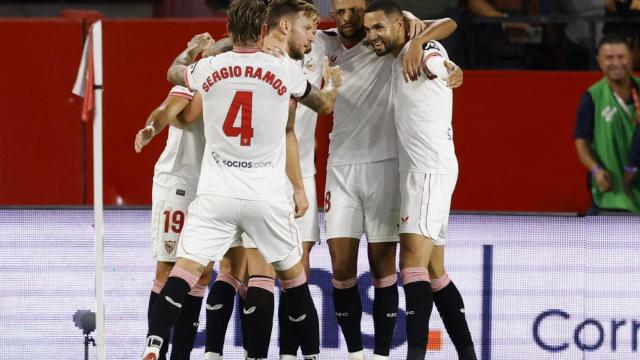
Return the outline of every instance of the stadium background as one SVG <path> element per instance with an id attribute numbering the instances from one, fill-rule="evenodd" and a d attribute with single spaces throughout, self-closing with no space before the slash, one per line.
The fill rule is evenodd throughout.
<path id="1" fill-rule="evenodd" d="M 455 92 L 454 126 L 461 173 L 454 197 L 448 268 L 464 296 L 477 351 L 482 359 L 633 359 L 637 354 L 640 324 L 640 302 L 633 284 L 639 280 L 639 217 L 575 217 L 590 206 L 585 172 L 576 158 L 572 138 L 575 112 L 579 97 L 586 87 L 601 77 L 599 72 L 465 70 L 465 85 Z M 0 35 L 6 54 L 0 59 L 5 85 L 0 90 L 3 106 L 0 161 L 0 332 L 0 359 L 47 357 L 78 360 L 82 355 L 82 335 L 70 318 L 77 309 L 95 309 L 92 213 L 91 123 L 80 122 L 82 100 L 71 94 L 88 25 L 86 14 L 68 13 L 63 18 L 0 18 Z M 146 327 L 146 303 L 153 269 L 149 239 L 152 166 L 163 148 L 165 135 L 158 138 L 140 155 L 133 153 L 133 138 L 149 113 L 167 94 L 166 68 L 194 33 L 209 31 L 216 39 L 224 35 L 224 20 L 196 19 L 103 19 L 104 72 L 104 165 L 105 202 L 110 208 L 105 217 L 106 342 L 108 359 L 126 359 L 138 357 Z M 323 324 L 323 345 L 326 357 L 343 358 L 344 350 L 325 291 L 328 285 L 315 287 Z M 453 359 L 453 347 L 434 311 L 432 331 L 432 359 Z M 329 116 L 318 121 L 317 141 L 318 193 L 322 194 L 330 120 Z M 325 243 L 315 250 L 313 284 L 328 284 L 330 273 L 328 250 Z M 367 267 L 362 253 L 360 268 L 363 296 L 371 296 Z M 402 355 L 403 322 L 400 316 L 392 359 Z M 229 336 L 227 347 L 229 358 L 241 357 L 234 338 Z M 371 318 L 364 316 L 364 335 L 372 335 Z M 616 331 L 613 324 L 625 321 Z"/>

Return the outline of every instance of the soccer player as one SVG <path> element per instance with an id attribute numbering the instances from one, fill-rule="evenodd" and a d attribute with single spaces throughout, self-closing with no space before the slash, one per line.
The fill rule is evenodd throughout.
<path id="1" fill-rule="evenodd" d="M 340 73 L 336 72 L 321 91 L 311 86 L 299 67 L 288 58 L 279 59 L 257 51 L 257 47 L 264 35 L 262 30 L 266 9 L 262 0 L 235 0 L 228 9 L 228 27 L 234 50 L 216 57 L 206 58 L 184 68 L 184 78 L 177 77 L 175 73 L 169 73 L 168 78 L 199 92 L 203 99 L 206 144 L 197 196 L 192 204 L 178 250 L 178 259 L 154 307 L 143 360 L 155 360 L 163 341 L 162 336 L 177 319 L 184 299 L 210 261 L 221 258 L 238 233 L 244 231 L 253 239 L 264 258 L 274 266 L 291 301 L 288 316 L 293 317 L 305 358 L 316 359 L 319 352 L 319 336 L 318 319 L 301 262 L 301 247 L 291 208 L 285 196 L 285 152 L 286 134 L 293 131 L 293 118 L 287 121 L 290 97 L 306 98 L 307 102 L 325 110 L 332 107 L 336 92 L 334 82 L 339 82 Z M 300 165 L 295 162 L 286 167 Z"/>
<path id="2" fill-rule="evenodd" d="M 324 48 L 312 44 L 319 20 L 317 11 L 312 1 L 296 0 L 274 0 L 269 3 L 269 9 L 267 19 L 268 32 L 264 46 L 270 48 L 280 48 L 293 59 L 298 61 L 309 81 L 313 86 L 320 87 L 322 80 L 323 60 Z M 299 154 L 304 187 L 309 205 L 309 210 L 303 216 L 296 219 L 300 232 L 303 248 L 302 262 L 306 273 L 309 277 L 310 265 L 309 255 L 314 244 L 320 241 L 320 232 L 318 222 L 314 156 L 315 150 L 315 131 L 317 119 L 317 112 L 303 104 L 297 104 L 295 124 L 295 133 L 298 140 Z M 287 292 L 281 291 L 278 313 L 280 331 L 279 346 L 281 360 L 295 359 L 299 345 L 298 337 L 287 314 Z"/>
<path id="3" fill-rule="evenodd" d="M 174 264 L 178 237 L 183 227 L 188 205 L 195 197 L 204 146 L 204 135 L 201 114 L 201 99 L 190 90 L 180 86 L 174 86 L 163 103 L 150 114 L 145 127 L 136 134 L 134 146 L 136 152 L 140 153 L 147 144 L 168 125 L 171 125 L 165 147 L 155 166 L 152 195 L 152 213 L 154 256 L 157 260 L 156 273 L 149 302 L 148 315 L 149 317 L 158 294 L 162 289 Z M 199 314 L 204 292 L 210 280 L 212 267 L 208 266 L 198 283 L 195 290 L 190 293 L 174 331 L 171 359 L 188 359 L 194 343 L 199 323 Z M 197 53 L 202 52 L 205 57 L 221 53 L 223 44 L 213 44 L 208 34 L 197 34 L 189 42 L 187 46 Z M 231 248 L 222 262 L 241 261 Z M 165 359 L 168 347 L 166 340 L 160 354 L 160 359 Z M 222 267 L 219 277 L 225 275 Z M 188 125 L 185 121 L 194 123 Z"/>
<path id="4" fill-rule="evenodd" d="M 389 56 L 393 59 L 391 84 L 395 108 L 395 120 L 398 131 L 399 145 L 401 208 L 400 223 L 400 267 L 406 300 L 406 326 L 408 345 L 407 359 L 425 359 L 429 318 L 434 301 L 461 360 L 476 359 L 473 344 L 465 317 L 462 297 L 444 269 L 444 249 L 451 199 L 457 178 L 458 166 L 453 141 L 452 116 L 453 94 L 446 81 L 455 65 L 449 62 L 446 50 L 437 41 L 429 41 L 423 48 L 423 77 L 414 82 L 405 83 L 401 60 L 411 45 L 405 32 L 401 8 L 392 1 L 380 0 L 372 3 L 368 6 L 364 21 L 368 39 L 378 56 Z"/>
<path id="5" fill-rule="evenodd" d="M 188 204 L 195 198 L 196 189 L 204 146 L 204 138 L 202 121 L 180 129 L 171 125 L 166 145 L 155 166 L 154 172 L 152 196 L 152 233 L 154 257 L 157 261 L 156 273 L 149 301 L 148 316 L 157 299 L 176 260 L 176 246 L 186 218 Z M 201 303 L 211 275 L 210 268 L 208 270 L 186 297 L 179 321 L 174 326 L 171 360 L 188 359 L 196 337 Z M 169 121 L 183 111 L 189 105 L 194 93 L 183 87 L 175 86 L 161 105 L 150 114 L 146 127 L 136 135 L 135 150 L 139 153 L 155 134 L 159 133 Z M 159 359 L 164 359 L 167 351 L 168 341 L 163 348 Z M 169 334 L 165 333 L 162 337 L 167 338 Z"/>
<path id="6" fill-rule="evenodd" d="M 368 255 L 374 291 L 373 315 L 374 325 L 374 359 L 386 359 L 389 354 L 395 326 L 398 304 L 397 278 L 395 260 L 398 237 L 399 200 L 397 135 L 393 115 L 393 102 L 391 98 L 391 65 L 394 59 L 389 56 L 379 59 L 366 41 L 363 20 L 366 4 L 366 0 L 332 0 L 332 9 L 337 28 L 317 33 L 314 45 L 324 49 L 332 64 L 338 64 L 344 72 L 345 80 L 336 100 L 330 143 L 325 194 L 326 231 L 332 261 L 333 279 L 333 298 L 337 319 L 347 344 L 350 359 L 364 359 L 361 329 L 362 306 L 357 281 L 357 258 L 360 238 L 365 234 L 368 241 Z M 426 39 L 439 39 L 447 36 L 456 28 L 453 21 L 445 19 L 429 25 L 422 35 Z"/>

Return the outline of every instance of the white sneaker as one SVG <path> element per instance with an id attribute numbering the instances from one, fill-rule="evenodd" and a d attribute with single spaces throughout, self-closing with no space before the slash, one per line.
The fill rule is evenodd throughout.
<path id="1" fill-rule="evenodd" d="M 294 355 L 280 355 L 280 360 L 295 360 L 298 358 Z"/>
<path id="2" fill-rule="evenodd" d="M 145 349 L 142 355 L 142 360 L 158 360 L 160 351 L 164 340 L 160 337 L 151 335 L 147 338 L 146 345 Z"/>
<path id="3" fill-rule="evenodd" d="M 361 351 L 350 353 L 349 354 L 349 360 L 365 360 L 364 352 L 362 349 Z"/>
<path id="4" fill-rule="evenodd" d="M 221 354 L 213 352 L 206 352 L 204 356 L 204 360 L 223 360 L 223 358 Z"/>
<path id="5" fill-rule="evenodd" d="M 376 354 L 373 354 L 371 360 L 388 360 L 388 356 L 384 356 Z"/>

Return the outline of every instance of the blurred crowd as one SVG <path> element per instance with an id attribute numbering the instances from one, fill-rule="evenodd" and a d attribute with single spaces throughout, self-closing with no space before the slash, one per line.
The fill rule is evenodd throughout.
<path id="1" fill-rule="evenodd" d="M 403 8 L 424 19 L 448 16 L 458 21 L 459 29 L 446 45 L 459 64 L 468 69 L 545 69 L 552 70 L 565 69 L 576 70 L 597 69 L 595 58 L 597 44 L 604 34 L 616 33 L 625 36 L 631 44 L 637 60 L 640 61 L 640 0 L 406 0 L 396 0 Z M 155 5 L 155 16 L 191 16 L 205 12 L 213 16 L 223 16 L 230 0 L 211 0 L 193 1 L 163 0 Z M 315 0 L 322 16 L 330 17 L 331 0 Z"/>

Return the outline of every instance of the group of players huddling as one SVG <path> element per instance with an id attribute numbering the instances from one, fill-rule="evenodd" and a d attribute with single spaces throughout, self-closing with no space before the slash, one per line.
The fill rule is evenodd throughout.
<path id="1" fill-rule="evenodd" d="M 462 72 L 450 59 L 438 40 L 449 36 L 457 26 L 450 18 L 422 22 L 390 1 L 332 0 L 335 29 L 317 32 L 318 14 L 311 0 L 234 0 L 228 8 L 228 39 L 214 41 L 208 33 L 195 35 L 168 70 L 167 79 L 175 85 L 163 103 L 151 113 L 145 127 L 136 135 L 135 146 L 137 153 L 169 124 L 167 144 L 154 169 L 152 204 L 154 252 L 157 264 L 148 310 L 149 326 L 143 360 L 166 359 L 169 333 L 173 331 L 171 359 L 188 359 L 194 344 L 201 305 L 211 277 L 213 261 L 220 261 L 220 271 L 206 299 L 206 338 L 205 359 L 222 359 L 224 340 L 236 293 L 240 296 L 243 343 L 247 359 L 267 359 L 274 315 L 274 284 L 277 276 L 281 290 L 278 312 L 280 360 L 295 359 L 299 347 L 305 360 L 320 358 L 320 336 L 318 315 L 307 284 L 311 249 L 320 239 L 317 211 L 314 156 L 316 115 L 333 113 L 325 194 L 326 233 L 332 262 L 333 301 L 338 322 L 347 345 L 349 359 L 364 359 L 361 329 L 362 308 L 357 280 L 357 258 L 360 237 L 366 235 L 374 295 L 373 312 L 375 345 L 372 359 L 388 359 L 398 311 L 396 252 L 400 242 L 400 275 L 406 298 L 407 359 L 425 359 L 430 316 L 434 302 L 461 360 L 476 358 L 461 296 L 444 268 L 444 248 L 451 198 L 457 178 L 458 168 L 453 142 L 452 119 L 452 88 L 462 85 Z"/>

